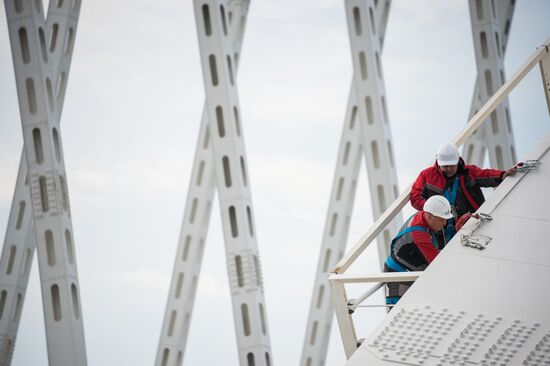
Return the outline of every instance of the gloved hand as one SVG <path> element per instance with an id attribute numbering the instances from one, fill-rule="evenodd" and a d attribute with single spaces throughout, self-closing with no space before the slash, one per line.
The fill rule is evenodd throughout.
<path id="1" fill-rule="evenodd" d="M 472 217 L 479 219 L 479 215 L 474 213 L 465 213 L 467 214 L 463 214 L 457 221 L 457 222 L 455 226 L 456 231 L 459 231 L 468 220 Z"/>
<path id="2" fill-rule="evenodd" d="M 502 175 L 502 179 L 507 178 L 505 177 L 513 175 L 517 172 L 517 168 L 522 166 L 524 164 L 521 162 L 519 163 L 518 163 L 509 169 L 505 171 Z"/>

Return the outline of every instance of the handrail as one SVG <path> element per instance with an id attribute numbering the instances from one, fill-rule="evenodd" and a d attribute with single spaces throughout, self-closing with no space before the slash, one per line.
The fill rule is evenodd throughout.
<path id="1" fill-rule="evenodd" d="M 550 38 L 535 51 L 513 76 L 510 80 L 505 83 L 472 118 L 465 127 L 452 141 L 457 147 L 462 145 L 479 127 L 490 115 L 504 98 L 506 98 L 511 91 L 525 76 L 549 51 L 550 47 Z M 385 228 L 409 201 L 412 185 L 411 183 L 375 222 L 353 248 L 344 254 L 343 258 L 334 266 L 333 272 L 339 274 L 344 273 L 355 260 Z"/>

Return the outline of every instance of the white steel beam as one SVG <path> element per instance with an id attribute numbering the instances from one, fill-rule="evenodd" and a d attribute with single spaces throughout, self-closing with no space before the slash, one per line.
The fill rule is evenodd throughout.
<path id="1" fill-rule="evenodd" d="M 26 156 L 22 153 L 19 169 L 6 232 L 0 265 L 2 272 L 0 276 L 0 289 L 6 293 L 3 303 L 3 311 L 7 314 L 15 312 L 17 307 L 23 306 L 29 277 L 29 271 L 34 256 L 35 244 L 30 206 L 31 202 L 29 187 L 26 181 Z M 80 6 L 74 7 L 67 6 L 59 8 L 55 1 L 51 1 L 49 5 L 46 27 L 49 59 L 55 71 L 57 118 L 59 119 L 61 114 L 73 50 L 65 52 L 62 42 L 68 37 L 69 33 L 74 37 L 78 21 Z M 0 365 L 10 365 L 12 357 L 19 324 L 19 318 L 7 317 L 0 317 Z M 21 298 L 8 294 L 20 294 Z"/>
<path id="2" fill-rule="evenodd" d="M 57 67 L 63 64 L 67 67 L 71 60 L 58 56 L 50 59 L 49 51 L 59 47 L 67 54 L 73 51 L 75 29 L 69 29 L 64 39 L 58 39 L 53 30 L 48 40 L 41 1 L 11 1 L 5 0 L 5 4 L 22 122 L 28 181 L 31 195 L 31 206 L 33 216 L 35 241 L 37 246 L 49 360 L 50 365 L 87 365 L 76 261 L 66 175 L 59 126 L 60 106 L 58 102 L 59 86 L 57 82 Z M 57 11 L 66 11 L 77 17 L 81 1 L 64 2 L 56 0 Z M 17 306 L 13 318 L 19 318 L 21 308 Z M 22 306 L 23 295 L 18 293 L 18 301 Z"/>
<path id="3" fill-rule="evenodd" d="M 361 160 L 362 151 L 367 162 L 372 158 L 370 149 L 372 136 L 366 139 L 361 132 L 361 122 L 358 113 L 358 99 L 354 80 L 352 80 L 340 144 L 327 215 L 324 230 L 321 249 L 315 276 L 315 280 L 304 340 L 300 365 L 304 366 L 324 364 L 328 347 L 333 315 L 333 308 L 329 295 L 329 284 L 327 280 L 327 274 L 342 256 L 346 246 Z M 374 26 L 377 31 L 371 36 L 378 39 L 381 51 L 391 3 L 390 0 L 376 2 L 374 13 L 376 18 Z M 372 187 L 376 184 L 372 181 L 377 172 L 367 163 L 373 203 L 373 211 L 375 218 L 379 215 L 374 205 L 378 193 L 373 194 Z M 368 90 L 378 85 L 367 85 Z M 378 58 L 373 52 L 373 60 Z M 385 259 L 385 254 L 381 254 L 381 258 Z M 379 252 L 385 253 L 385 249 Z"/>
<path id="4" fill-rule="evenodd" d="M 463 150 L 463 157 L 467 163 L 482 166 L 485 159 L 486 146 L 488 145 L 485 129 L 487 128 L 484 123 L 476 132 L 465 144 Z M 506 0 L 495 2 L 497 13 L 498 21 L 502 43 L 501 47 L 503 56 L 504 56 L 510 32 L 511 24 L 515 7 L 515 0 Z M 469 115 L 470 120 L 482 106 L 482 96 L 480 93 L 480 88 L 487 88 L 486 81 L 476 76 L 476 80 Z M 496 164 L 496 162 L 491 163 Z"/>
<path id="5" fill-rule="evenodd" d="M 513 12 L 513 4 L 506 2 L 500 6 L 508 5 L 507 11 L 497 7 L 497 2 L 493 1 L 469 0 L 470 15 L 478 75 L 478 99 L 481 104 L 485 103 L 505 81 L 503 60 L 505 47 L 502 37 L 502 30 L 507 37 L 511 22 L 506 21 L 511 19 Z M 482 133 L 484 133 L 491 165 L 499 169 L 505 169 L 516 163 L 516 153 L 511 121 L 508 99 L 506 99 L 494 112 L 490 117 L 490 123 L 483 128 Z M 467 156 L 471 150 L 471 155 L 478 157 L 484 155 L 479 152 L 472 151 L 473 147 L 466 146 Z M 504 20 L 504 26 L 499 24 Z M 471 112 L 475 111 L 474 107 Z"/>
<path id="6" fill-rule="evenodd" d="M 545 96 L 549 113 L 550 115 L 550 53 L 547 53 L 544 58 L 541 59 L 540 64 L 541 75 L 542 79 Z M 550 39 L 546 44 L 547 51 L 550 51 L 549 47 L 550 43 Z"/>
<path id="7" fill-rule="evenodd" d="M 183 361 L 200 271 L 211 212 L 211 206 L 215 190 L 215 169 L 212 150 L 208 133 L 208 113 L 204 105 L 199 134 L 191 176 L 175 262 L 155 364 L 156 366 L 171 365 L 181 365 Z M 248 9 L 249 1 L 228 1 L 229 34 L 232 41 L 233 56 L 235 63 L 235 72 L 237 70 Z"/>
<path id="8" fill-rule="evenodd" d="M 216 182 L 221 211 L 229 279 L 231 292 L 240 365 L 270 365 L 272 361 L 263 290 L 263 283 L 255 229 L 252 201 L 248 176 L 243 134 L 240 118 L 240 111 L 235 76 L 235 65 L 228 27 L 229 22 L 226 5 L 216 0 L 194 0 L 195 17 L 197 25 L 201 62 L 206 95 L 206 105 L 215 169 Z"/>

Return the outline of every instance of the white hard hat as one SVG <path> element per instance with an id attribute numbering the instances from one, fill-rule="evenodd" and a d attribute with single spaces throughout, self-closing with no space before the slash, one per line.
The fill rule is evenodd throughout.
<path id="1" fill-rule="evenodd" d="M 428 198 L 424 204 L 423 210 L 435 216 L 446 219 L 449 219 L 453 217 L 450 205 L 448 201 L 444 196 L 439 195 L 435 195 Z"/>
<path id="2" fill-rule="evenodd" d="M 457 165 L 459 161 L 459 156 L 460 158 L 459 152 L 455 145 L 451 143 L 447 143 L 441 145 L 438 150 L 437 157 L 437 162 L 439 166 L 448 166 Z"/>

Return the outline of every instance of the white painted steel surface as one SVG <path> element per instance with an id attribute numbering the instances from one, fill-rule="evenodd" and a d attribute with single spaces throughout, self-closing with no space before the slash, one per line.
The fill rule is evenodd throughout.
<path id="1" fill-rule="evenodd" d="M 509 28 L 507 20 L 511 20 L 514 4 L 506 2 L 500 2 L 498 6 L 496 1 L 485 1 L 469 0 L 470 17 L 478 72 L 477 77 L 477 96 L 479 105 L 483 105 L 498 89 L 505 82 L 504 65 L 504 56 L 507 39 L 507 32 Z M 517 161 L 508 99 L 506 98 L 491 115 L 488 123 L 483 126 L 481 131 L 485 136 L 485 142 L 492 166 L 498 169 L 506 169 L 514 165 Z M 474 146 L 468 145 L 465 151 L 468 155 L 479 158 L 484 158 L 483 148 L 469 152 Z M 512 7 L 512 9 L 506 9 L 506 5 Z M 503 40 L 503 30 L 506 35 Z M 475 162 L 482 164 L 483 160 Z M 503 21 L 504 25 L 499 24 Z"/>
<path id="2" fill-rule="evenodd" d="M 547 135 L 528 158 L 533 159 L 541 158 L 540 169 L 506 179 L 495 191 L 491 198 L 480 207 L 479 212 L 491 214 L 494 219 L 481 224 L 471 219 L 415 283 L 382 323 L 353 355 L 346 365 L 388 365 L 392 364 L 433 365 L 461 364 L 540 365 L 550 363 L 550 297 L 543 284 L 550 276 L 550 249 L 547 244 L 550 233 L 550 195 L 540 193 L 546 190 L 550 181 L 550 135 Z M 493 238 L 486 249 L 482 250 L 461 246 L 460 235 L 473 233 Z"/>
<path id="3" fill-rule="evenodd" d="M 263 283 L 254 222 L 253 206 L 251 197 L 238 96 L 235 77 L 235 64 L 234 51 L 228 29 L 228 12 L 225 2 L 213 0 L 194 0 L 195 15 L 206 96 L 206 106 L 209 122 L 208 126 L 215 167 L 217 190 L 219 195 L 228 271 L 232 300 L 236 334 L 239 351 L 239 361 L 241 365 L 270 365 L 272 361 L 263 289 Z"/>
<path id="4" fill-rule="evenodd" d="M 478 129 L 491 113 L 523 79 L 531 69 L 539 63 L 545 64 L 550 56 L 550 39 L 546 43 L 539 47 L 537 49 L 516 72 L 489 100 L 468 123 L 465 127 L 451 142 L 459 147 Z M 412 183 L 400 195 L 376 221 L 373 225 L 363 236 L 344 256 L 334 267 L 333 272 L 343 274 L 355 260 L 371 243 L 403 208 L 409 200 Z M 548 94 L 547 87 L 544 92 Z"/>
<path id="5" fill-rule="evenodd" d="M 26 183 L 26 156 L 22 152 L 15 190 L 11 206 L 9 219 L 5 237 L 0 265 L 5 270 L 0 277 L 0 288 L 8 293 L 22 295 L 18 306 L 18 298 L 14 296 L 6 296 L 3 305 L 3 311 L 8 314 L 15 312 L 16 307 L 24 304 L 25 297 L 29 276 L 29 271 L 34 257 L 35 243 L 31 213 L 31 200 L 29 187 Z M 72 54 L 72 50 L 65 51 L 60 43 L 71 33 L 73 38 L 76 31 L 80 7 L 73 8 L 69 6 L 59 8 L 53 0 L 49 5 L 46 26 L 46 34 L 51 35 L 46 38 L 54 41 L 53 48 L 51 41 L 48 50 L 49 59 L 54 71 L 57 108 L 55 118 L 60 119 L 68 78 Z M 0 365 L 10 365 L 12 357 L 19 325 L 19 318 L 3 317 L 0 320 Z"/>
<path id="6" fill-rule="evenodd" d="M 476 132 L 464 145 L 462 156 L 467 163 L 476 165 L 483 166 L 487 147 L 487 136 L 485 130 L 486 126 L 482 125 Z M 496 7 L 499 31 L 502 42 L 501 47 L 503 58 L 505 54 L 509 37 L 516 2 L 512 0 L 496 1 L 494 5 Z M 487 88 L 485 78 L 476 77 L 476 79 L 469 115 L 470 120 L 483 105 L 483 100 L 479 90 Z M 496 161 L 491 161 L 492 165 L 496 166 Z M 476 57 L 482 57 L 482 54 L 476 54 Z"/>
<path id="7" fill-rule="evenodd" d="M 204 106 L 188 192 L 171 282 L 155 364 L 156 366 L 169 365 L 181 365 L 184 358 L 194 303 L 209 223 L 212 202 L 215 191 L 215 168 L 213 160 L 213 154 L 208 135 L 208 113 Z M 228 1 L 229 31 L 228 42 L 231 42 L 235 60 L 235 72 L 238 68 L 238 60 L 241 50 L 248 9 L 249 1 Z"/>
<path id="8" fill-rule="evenodd" d="M 80 1 L 66 2 L 53 2 L 52 6 L 56 6 L 52 27 L 52 34 L 48 34 L 41 2 L 35 1 L 5 1 L 5 4 L 25 144 L 24 153 L 27 158 L 26 167 L 31 199 L 28 209 L 33 212 L 35 242 L 37 246 L 48 351 L 49 365 L 86 365 L 86 351 L 71 217 L 59 122 L 68 69 L 73 48 Z M 23 301 L 23 289 L 26 285 L 29 265 L 32 260 L 32 243 L 27 239 L 25 252 L 21 251 L 20 255 L 26 254 L 27 258 L 20 267 L 24 272 L 18 284 L 17 302 L 13 314 L 12 334 L 15 335 Z M 20 169 L 21 175 L 25 175 L 22 163 Z M 26 180 L 18 178 L 19 185 Z M 51 53 L 57 49 L 62 52 Z M 25 224 L 30 225 L 29 219 Z"/>
<path id="9" fill-rule="evenodd" d="M 304 366 L 324 364 L 328 347 L 333 316 L 333 309 L 330 297 L 327 274 L 342 256 L 346 246 L 357 185 L 362 153 L 365 158 L 371 192 L 373 216 L 376 218 L 381 214 L 376 197 L 378 196 L 377 187 L 382 182 L 383 189 L 393 191 L 393 184 L 397 188 L 395 169 L 388 164 L 380 166 L 380 153 L 377 154 L 379 168 L 373 167 L 372 141 L 379 146 L 387 146 L 386 141 L 391 141 L 391 136 L 386 135 L 386 131 L 372 131 L 367 128 L 367 133 L 360 132 L 367 126 L 366 113 L 360 114 L 357 95 L 356 78 L 354 77 L 351 84 L 339 149 L 338 156 L 321 246 L 310 305 L 300 364 Z M 370 53 L 368 60 L 365 59 L 373 73 L 377 63 L 380 64 L 380 55 L 391 4 L 390 0 L 369 3 L 373 11 L 373 17 L 369 18 L 369 11 L 358 9 L 360 25 L 376 48 L 369 43 L 365 50 L 365 40 L 356 39 L 352 42 L 352 54 L 356 56 L 359 52 Z M 361 86 L 361 93 L 366 93 L 374 99 L 380 100 L 380 95 L 384 95 L 383 75 L 379 74 L 377 79 L 371 78 L 370 83 Z M 378 116 L 383 115 L 381 103 L 374 104 Z M 347 23 L 350 34 L 355 32 L 355 23 Z M 346 13 L 353 12 L 351 5 L 346 4 Z M 386 248 L 381 251 L 381 260 L 385 258 Z M 381 247 L 387 245 L 381 236 Z M 385 181 L 393 181 L 391 185 L 385 185 Z M 376 19 L 374 24 L 370 24 L 370 19 Z M 354 75 L 358 74 L 354 63 Z M 383 147 L 381 154 L 387 150 Z"/>

